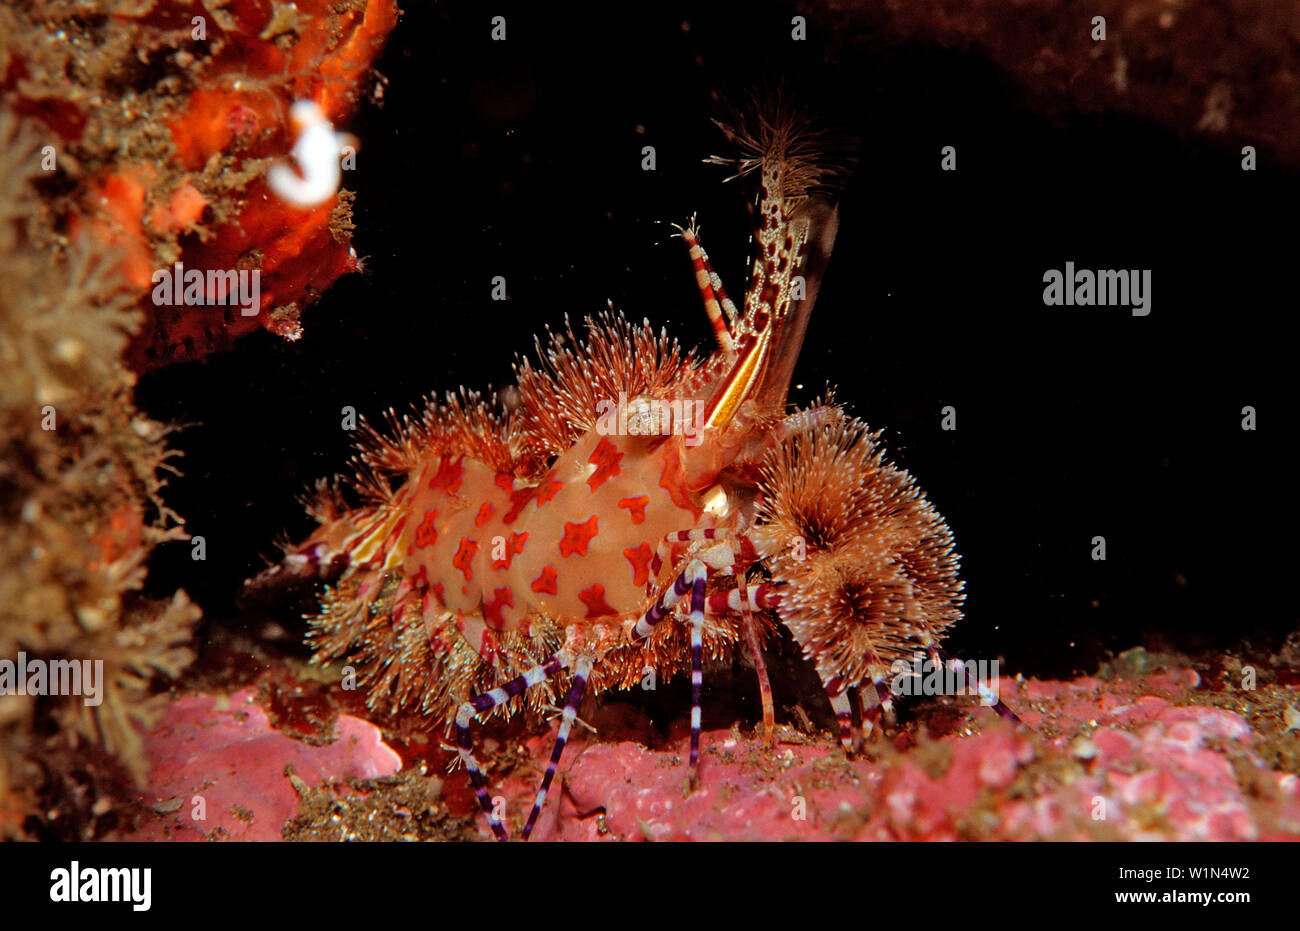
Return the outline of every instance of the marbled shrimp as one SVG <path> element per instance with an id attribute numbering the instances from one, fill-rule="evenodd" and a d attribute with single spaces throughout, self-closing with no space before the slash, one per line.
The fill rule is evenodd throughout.
<path id="1" fill-rule="evenodd" d="M 310 634 L 317 662 L 348 658 L 376 711 L 418 710 L 439 718 L 456 733 L 456 749 L 496 837 L 508 838 L 473 747 L 473 724 L 487 714 L 549 707 L 557 689 L 567 692 L 554 750 L 521 834 L 532 833 L 585 693 L 631 687 L 651 670 L 662 680 L 691 669 L 692 695 L 689 765 L 692 784 L 697 783 L 704 664 L 748 651 L 757 672 L 765 736 L 773 740 L 775 714 L 761 646 L 779 623 L 789 629 L 826 686 L 846 751 L 855 752 L 890 699 L 885 682 L 894 661 L 923 653 L 939 660 L 942 634 L 960 618 L 963 593 L 951 531 L 908 474 L 886 462 L 876 433 L 828 399 L 802 411 L 787 407 L 789 383 L 837 229 L 821 135 L 778 107 L 723 128 L 740 151 L 737 176 L 759 176 L 757 247 L 741 311 L 734 306 L 699 242 L 694 223 L 682 230 L 717 346 L 704 356 L 686 353 L 664 333 L 630 323 L 613 311 L 588 320 L 585 340 L 568 330 L 538 345 L 539 363 L 519 362 L 516 387 L 490 399 L 462 390 L 382 429 L 364 427 L 350 487 L 361 503 L 351 506 L 337 485 L 322 483 L 309 505 L 321 526 L 251 584 L 255 587 L 289 576 L 328 579 Z M 618 418 L 601 417 L 615 399 L 627 407 Z M 672 421 L 684 411 L 699 413 L 689 425 Z"/>

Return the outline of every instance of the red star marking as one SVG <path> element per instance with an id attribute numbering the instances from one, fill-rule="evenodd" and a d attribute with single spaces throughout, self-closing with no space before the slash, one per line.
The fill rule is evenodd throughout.
<path id="1" fill-rule="evenodd" d="M 490 627 L 496 630 L 502 630 L 505 626 L 505 621 L 502 615 L 503 608 L 514 606 L 513 594 L 509 587 L 494 588 L 493 601 L 485 601 L 483 608 L 484 619 Z"/>
<path id="2" fill-rule="evenodd" d="M 596 466 L 596 470 L 586 479 L 593 493 L 603 484 L 612 477 L 621 474 L 620 462 L 624 455 L 608 438 L 602 437 L 588 461 Z"/>
<path id="3" fill-rule="evenodd" d="M 536 493 L 536 488 L 526 487 L 514 490 L 510 494 L 511 506 L 508 512 L 503 516 L 503 522 L 508 525 L 513 523 L 523 509 Z"/>
<path id="4" fill-rule="evenodd" d="M 648 505 L 648 494 L 634 497 L 627 497 L 620 499 L 617 503 L 618 508 L 627 508 L 633 524 L 641 524 L 645 519 L 646 513 L 646 509 Z"/>
<path id="5" fill-rule="evenodd" d="M 634 573 L 633 584 L 639 587 L 645 585 L 649 577 L 649 567 L 655 553 L 646 542 L 642 542 L 638 547 L 623 549 L 623 555 L 631 563 Z"/>
<path id="6" fill-rule="evenodd" d="M 598 534 L 598 516 L 593 514 L 587 521 L 579 524 L 565 521 L 564 534 L 559 544 L 561 555 L 567 557 L 576 552 L 580 555 L 586 556 L 589 542 Z"/>
<path id="7" fill-rule="evenodd" d="M 494 479 L 495 485 L 508 493 L 513 490 L 514 476 L 508 473 L 497 473 Z"/>
<path id="8" fill-rule="evenodd" d="M 471 563 L 476 553 L 478 546 L 477 542 L 463 536 L 452 561 L 453 567 L 461 572 L 467 582 L 472 579 L 472 572 Z"/>
<path id="9" fill-rule="evenodd" d="M 539 593 L 547 593 L 553 595 L 557 594 L 557 572 L 552 566 L 544 566 L 538 578 L 532 581 L 530 586 L 533 591 Z"/>
<path id="10" fill-rule="evenodd" d="M 463 481 L 464 473 L 462 463 L 464 456 L 453 459 L 445 458 L 440 463 L 438 471 L 429 483 L 429 487 L 434 489 L 441 488 L 447 496 L 454 495 L 459 489 Z"/>
<path id="11" fill-rule="evenodd" d="M 554 478 L 545 478 L 537 489 L 537 498 L 539 507 L 550 502 L 562 487 L 564 483 Z"/>
<path id="12" fill-rule="evenodd" d="M 515 555 L 521 554 L 530 532 L 512 532 L 511 537 L 507 542 L 504 559 L 494 560 L 493 569 L 509 569 Z"/>
<path id="13" fill-rule="evenodd" d="M 475 526 L 481 527 L 487 522 L 494 510 L 493 504 L 485 502 L 481 507 L 475 518 Z"/>
<path id="14" fill-rule="evenodd" d="M 415 545 L 422 548 L 437 543 L 438 533 L 435 524 L 439 509 L 427 510 L 422 521 L 415 531 Z"/>
<path id="15" fill-rule="evenodd" d="M 596 583 L 587 589 L 579 593 L 578 597 L 587 607 L 586 619 L 598 618 L 606 616 L 617 615 L 617 611 L 609 605 L 605 598 L 605 587 L 600 583 Z"/>

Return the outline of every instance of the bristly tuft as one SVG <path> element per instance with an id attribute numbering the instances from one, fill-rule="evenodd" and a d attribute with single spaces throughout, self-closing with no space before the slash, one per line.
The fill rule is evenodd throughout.
<path id="1" fill-rule="evenodd" d="M 390 410 L 386 416 L 386 429 L 381 430 L 364 421 L 359 425 L 357 443 L 359 460 L 367 467 L 385 473 L 406 473 L 431 456 L 464 455 L 482 462 L 499 471 L 528 477 L 539 469 L 525 443 L 518 416 L 503 409 L 495 396 L 484 397 L 477 392 L 462 390 L 448 393 L 442 403 L 430 397 L 421 410 L 415 410 L 400 419 Z"/>
<path id="2" fill-rule="evenodd" d="M 743 177 L 760 170 L 764 184 L 763 197 L 781 200 L 786 218 L 793 215 L 808 196 L 833 194 L 839 180 L 853 161 L 850 142 L 844 136 L 816 123 L 782 91 L 763 96 L 754 94 L 743 108 L 724 106 L 725 116 L 713 121 L 739 153 L 735 157 L 712 156 L 704 162 L 732 168 L 735 172 L 727 181 Z M 776 186 L 769 188 L 770 179 L 775 179 Z"/>
<path id="3" fill-rule="evenodd" d="M 782 619 L 824 675 L 837 675 L 852 685 L 887 674 L 892 663 L 936 642 L 961 615 L 962 589 L 951 531 L 908 473 L 885 461 L 877 433 L 858 420 L 841 415 L 825 425 L 799 434 L 770 453 L 763 464 L 758 518 L 774 581 L 783 586 Z"/>
<path id="4" fill-rule="evenodd" d="M 570 447 L 597 423 L 599 401 L 617 401 L 619 394 L 660 398 L 688 395 L 697 389 L 702 378 L 700 363 L 664 331 L 656 332 L 646 320 L 638 327 L 616 312 L 586 318 L 587 339 L 578 338 L 567 318 L 563 334 L 547 330 L 547 342 L 537 339 L 538 366 L 525 358 L 516 364 L 522 429 L 530 448 L 556 456 Z"/>

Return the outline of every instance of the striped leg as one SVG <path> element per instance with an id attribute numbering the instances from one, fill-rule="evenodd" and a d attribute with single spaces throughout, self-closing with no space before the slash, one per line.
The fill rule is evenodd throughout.
<path id="1" fill-rule="evenodd" d="M 706 616 L 717 617 L 742 613 L 739 588 L 725 591 L 719 591 L 707 596 L 706 603 Z M 767 583 L 747 588 L 746 603 L 750 612 L 777 609 L 781 602 L 781 596 L 777 587 Z"/>
<path id="2" fill-rule="evenodd" d="M 656 626 L 690 593 L 691 652 L 692 662 L 692 702 L 690 760 L 692 789 L 698 784 L 698 766 L 701 716 L 702 672 L 702 635 L 706 608 L 705 586 L 708 569 L 701 560 L 693 557 L 671 586 L 666 589 L 634 627 L 631 636 L 634 643 L 640 643 L 650 636 Z"/>
<path id="3" fill-rule="evenodd" d="M 667 587 L 655 602 L 638 621 L 631 632 L 631 638 L 634 643 L 640 643 L 650 636 L 658 624 L 672 613 L 674 607 L 683 600 L 687 593 L 692 591 L 690 573 L 697 568 L 702 572 L 706 571 L 700 560 L 692 559 L 683 572 L 679 574 L 671 586 Z"/>
<path id="4" fill-rule="evenodd" d="M 722 601 L 716 595 L 706 603 L 705 613 L 716 615 L 723 612 L 715 608 L 725 608 L 741 615 L 742 626 L 758 680 L 763 713 L 763 732 L 769 745 L 773 744 L 775 738 L 774 705 L 770 681 L 752 612 L 773 606 L 778 599 L 771 593 L 771 586 L 759 585 L 751 599 L 746 577 L 746 568 L 754 559 L 753 546 L 747 537 L 725 529 L 704 528 L 669 533 L 660 541 L 650 567 L 651 585 L 662 569 L 664 553 L 671 544 L 678 543 L 730 540 L 732 545 L 730 562 L 737 579 L 737 588 L 731 593 L 722 593 Z"/>
<path id="5" fill-rule="evenodd" d="M 540 665 L 534 667 L 523 674 L 485 693 L 479 694 L 460 705 L 455 721 L 458 738 L 458 754 L 468 773 L 472 787 L 498 841 L 508 841 L 508 833 L 504 825 L 496 818 L 483 773 L 474 755 L 470 727 L 476 717 L 523 694 L 530 688 L 550 680 L 566 665 L 559 653 Z"/>
<path id="6" fill-rule="evenodd" d="M 693 791 L 699 784 L 698 776 L 701 723 L 702 673 L 702 635 L 704 622 L 706 571 L 703 564 L 695 563 L 696 569 L 693 575 L 690 617 L 691 629 L 692 696 L 690 751 L 690 786 Z"/>
<path id="7" fill-rule="evenodd" d="M 995 697 L 983 682 L 976 682 L 981 699 L 985 705 L 991 707 L 1001 718 L 1023 725 L 1021 719 L 999 698 Z M 946 666 L 958 674 L 964 676 L 965 672 L 964 664 L 961 660 L 950 657 L 936 645 L 930 645 L 927 649 L 931 662 L 940 667 Z"/>
<path id="8" fill-rule="evenodd" d="M 845 687 L 839 676 L 834 676 L 828 681 L 824 681 L 824 685 L 839 726 L 840 741 L 847 755 L 854 756 L 856 749 L 856 743 L 852 719 L 852 699 L 851 690 Z"/>
<path id="9" fill-rule="evenodd" d="M 650 564 L 646 590 L 647 596 L 653 595 L 667 554 L 672 544 L 722 540 L 729 538 L 730 532 L 726 529 L 704 528 L 671 532 L 658 541 L 655 553 Z"/>
<path id="10" fill-rule="evenodd" d="M 858 755 L 864 747 L 866 738 L 874 731 L 873 718 L 879 715 L 879 706 L 866 707 L 864 689 L 858 686 L 848 686 L 838 677 L 833 677 L 824 684 L 839 725 L 841 743 L 847 755 L 851 757 Z"/>
<path id="11" fill-rule="evenodd" d="M 883 714 L 883 718 L 886 723 L 892 726 L 896 723 L 896 719 L 889 680 L 882 677 L 874 680 L 874 688 L 879 701 L 879 707 Z"/>
<path id="12" fill-rule="evenodd" d="M 574 664 L 573 681 L 562 714 L 561 722 L 553 750 L 534 803 L 522 832 L 522 839 L 527 840 L 531 834 L 545 801 L 580 705 L 591 670 L 592 663 L 590 657 L 582 656 Z"/>
<path id="13" fill-rule="evenodd" d="M 865 688 L 855 687 L 851 691 L 855 697 L 862 729 L 861 741 L 864 746 L 866 741 L 874 733 L 876 722 L 881 719 L 883 710 L 874 689 L 869 693 Z M 877 700 L 868 705 L 867 700 L 869 694 Z"/>
<path id="14" fill-rule="evenodd" d="M 735 306 L 726 293 L 720 278 L 712 268 L 707 255 L 698 241 L 697 230 L 692 219 L 691 227 L 684 229 L 678 226 L 679 234 L 687 245 L 694 269 L 697 284 L 704 302 L 706 311 L 719 346 L 729 356 L 734 355 L 735 349 L 732 332 L 737 323 L 739 315 Z"/>

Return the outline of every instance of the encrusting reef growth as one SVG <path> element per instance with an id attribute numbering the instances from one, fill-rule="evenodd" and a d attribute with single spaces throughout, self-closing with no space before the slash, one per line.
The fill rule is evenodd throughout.
<path id="1" fill-rule="evenodd" d="M 206 356 L 261 326 L 290 340 L 300 337 L 302 311 L 341 275 L 361 267 L 351 244 L 353 194 L 342 189 L 315 206 L 295 208 L 267 191 L 267 167 L 290 150 L 298 133 L 290 117 L 294 100 L 311 99 L 332 122 L 346 119 L 365 95 L 372 62 L 398 17 L 394 0 L 308 0 L 273 4 L 243 0 L 59 0 L 0 3 L 0 101 L 41 129 L 52 154 L 48 177 L 41 179 L 42 210 L 59 219 L 53 234 L 84 232 L 120 253 L 121 274 L 143 313 L 124 350 L 127 366 L 138 373 Z M 149 300 L 154 272 L 180 262 L 186 269 L 259 271 L 260 299 L 254 312 L 202 313 Z"/>
<path id="2" fill-rule="evenodd" d="M 180 519 L 159 498 L 170 463 L 166 427 L 139 413 L 132 400 L 136 374 L 203 357 L 261 326 L 292 340 L 301 333 L 300 312 L 342 274 L 361 267 L 351 243 L 351 193 L 341 188 L 317 205 L 299 208 L 269 194 L 264 173 L 294 145 L 293 103 L 309 98 L 333 122 L 350 116 L 375 81 L 370 67 L 399 16 L 394 0 L 306 0 L 285 4 L 217 0 L 21 0 L 0 5 L 0 476 L 0 697 L 0 837 L 106 838 L 130 830 L 127 784 L 149 773 L 142 738 L 155 709 L 152 698 L 159 679 L 177 676 L 194 658 L 189 644 L 200 612 L 182 592 L 155 604 L 141 593 L 150 550 L 161 541 L 184 538 Z M 154 299 L 154 272 L 181 268 L 262 276 L 251 316 L 232 306 L 208 313 Z M 96 699 L 53 698 L 6 686 L 4 670 L 59 661 L 70 673 L 73 659 L 102 663 Z"/>
<path id="3" fill-rule="evenodd" d="M 92 661 L 94 694 L 50 696 L 22 693 L 10 683 L 0 693 L 0 837 L 100 838 L 122 829 L 120 809 L 110 801 L 131 777 L 141 781 L 147 769 L 141 737 L 156 711 L 155 683 L 179 675 L 195 656 L 188 645 L 200 613 L 181 590 L 160 602 L 142 596 L 147 554 L 159 542 L 185 538 L 179 519 L 159 498 L 173 454 L 166 447 L 168 428 L 138 413 L 130 397 L 135 378 L 122 364 L 122 353 L 142 313 L 118 276 L 118 257 L 82 237 L 63 248 L 37 244 L 40 213 L 30 184 L 40 167 L 40 135 L 8 113 L 0 112 L 0 657 L 14 663 Z M 91 680 L 82 680 L 82 692 L 91 693 Z"/>

